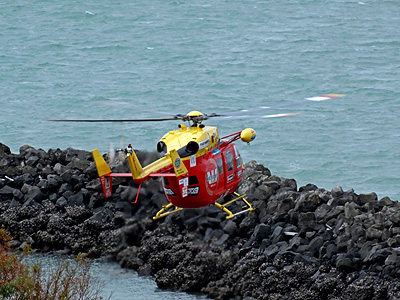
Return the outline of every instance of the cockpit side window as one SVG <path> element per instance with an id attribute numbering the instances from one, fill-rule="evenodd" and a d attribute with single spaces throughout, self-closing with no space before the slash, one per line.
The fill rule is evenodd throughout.
<path id="1" fill-rule="evenodd" d="M 218 158 L 220 159 L 217 159 L 217 165 L 219 174 L 222 174 L 223 172 L 223 165 L 222 158 Z"/>
<path id="2" fill-rule="evenodd" d="M 228 171 L 232 171 L 233 169 L 233 156 L 230 150 L 226 150 L 226 159 Z"/>
<path id="3" fill-rule="evenodd" d="M 234 146 L 235 153 L 236 159 L 236 164 L 237 168 L 239 168 L 243 165 L 242 164 L 241 158 L 237 149 L 235 145 Z"/>

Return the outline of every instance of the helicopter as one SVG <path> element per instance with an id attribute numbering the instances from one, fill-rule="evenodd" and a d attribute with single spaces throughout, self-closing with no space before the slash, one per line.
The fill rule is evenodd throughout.
<path id="1" fill-rule="evenodd" d="M 250 127 L 220 138 L 217 127 L 204 125 L 203 121 L 210 119 L 218 120 L 232 120 L 236 118 L 254 118 L 253 112 L 259 112 L 271 107 L 264 106 L 223 115 L 217 114 L 206 115 L 198 111 L 192 111 L 184 115 L 179 114 L 170 118 L 144 119 L 97 120 L 93 119 L 79 120 L 50 120 L 48 121 L 67 122 L 139 122 L 180 121 L 188 122 L 188 125 L 179 124 L 178 129 L 167 132 L 157 143 L 157 151 L 160 158 L 147 166 L 141 165 L 130 143 L 126 149 L 118 149 L 124 152 L 130 166 L 130 173 L 113 173 L 98 149 L 94 149 L 92 152 L 105 198 L 112 197 L 112 177 L 132 177 L 133 181 L 139 185 L 136 199 L 133 203 L 137 202 L 142 183 L 154 177 L 162 178 L 162 183 L 165 195 L 169 203 L 163 206 L 152 219 L 156 220 L 187 208 L 199 208 L 214 205 L 226 213 L 226 220 L 255 209 L 246 199 L 245 194 L 241 195 L 235 192 L 242 180 L 244 172 L 243 161 L 234 141 L 240 140 L 249 145 L 256 137 L 256 131 Z M 342 94 L 328 94 L 304 99 L 311 101 L 321 101 L 346 96 Z M 232 212 L 227 206 L 237 201 L 242 201 L 244 207 L 238 212 Z M 261 118 L 274 118 L 298 115 L 298 113 L 258 115 Z M 230 194 L 233 199 L 223 202 Z"/>

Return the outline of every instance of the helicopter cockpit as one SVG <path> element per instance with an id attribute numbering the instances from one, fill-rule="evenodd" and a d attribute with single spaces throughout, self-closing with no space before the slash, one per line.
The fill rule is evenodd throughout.
<path id="1" fill-rule="evenodd" d="M 162 157 L 174 148 L 176 150 L 181 158 L 187 157 L 193 155 L 200 156 L 206 153 L 210 149 L 216 146 L 219 141 L 218 129 L 216 127 L 206 126 L 200 123 L 208 117 L 197 111 L 192 111 L 182 118 L 182 120 L 192 122 L 189 127 L 183 124 L 178 125 L 179 129 L 177 130 L 171 131 L 164 135 L 157 144 L 157 151 L 160 157 Z"/>

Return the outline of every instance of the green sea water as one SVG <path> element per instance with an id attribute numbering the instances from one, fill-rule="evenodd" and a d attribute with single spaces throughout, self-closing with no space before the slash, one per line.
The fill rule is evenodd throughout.
<path id="1" fill-rule="evenodd" d="M 400 98 L 400 1 L 313 1 L 108 1 L 4 1 L 0 2 L 0 78 L 1 126 L 0 141 L 10 146 L 15 153 L 25 143 L 42 149 L 74 147 L 89 150 L 96 148 L 107 151 L 109 142 L 118 147 L 122 136 L 136 148 L 153 150 L 157 141 L 165 132 L 176 128 L 176 122 L 135 124 L 76 124 L 50 123 L 43 120 L 54 118 L 127 118 L 160 117 L 197 110 L 207 113 L 221 113 L 254 107 L 280 105 L 327 93 L 343 93 L 348 96 L 328 102 L 299 105 L 278 112 L 302 112 L 301 116 L 277 119 L 251 119 L 216 122 L 222 136 L 252 126 L 258 133 L 257 140 L 249 147 L 240 145 L 244 161 L 256 160 L 268 167 L 277 175 L 296 179 L 299 186 L 312 183 L 329 190 L 340 184 L 345 190 L 353 188 L 357 193 L 376 192 L 379 197 L 389 196 L 400 201 L 399 105 Z"/>
<path id="2" fill-rule="evenodd" d="M 222 136 L 250 127 L 257 131 L 257 138 L 250 146 L 238 143 L 244 161 L 255 160 L 269 168 L 275 175 L 295 179 L 299 186 L 311 183 L 328 190 L 340 184 L 344 190 L 354 189 L 356 193 L 376 192 L 379 198 L 387 196 L 400 201 L 400 2 L 387 0 L 351 1 L 347 0 L 265 1 L 234 0 L 226 1 L 141 1 L 16 1 L 0 1 L 0 141 L 17 153 L 20 146 L 27 144 L 42 149 L 71 147 L 88 150 L 97 148 L 106 153 L 109 143 L 119 147 L 121 139 L 139 149 L 154 150 L 157 141 L 166 132 L 177 128 L 178 122 L 121 124 L 53 123 L 44 120 L 51 119 L 165 117 L 197 110 L 207 113 L 222 113 L 255 107 L 294 104 L 283 109 L 270 109 L 268 113 L 302 112 L 298 116 L 274 119 L 251 118 L 226 121 L 206 121 L 207 125 L 217 125 Z M 337 92 L 348 96 L 324 102 L 308 103 L 303 98 Z"/>

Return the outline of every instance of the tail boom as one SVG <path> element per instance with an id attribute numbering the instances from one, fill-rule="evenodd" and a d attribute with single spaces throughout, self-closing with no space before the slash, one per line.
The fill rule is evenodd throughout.
<path id="1" fill-rule="evenodd" d="M 132 177 L 135 183 L 141 183 L 153 177 L 175 177 L 184 178 L 188 176 L 188 171 L 176 150 L 170 150 L 172 151 L 163 157 L 143 168 L 140 163 L 133 149 L 132 153 L 128 152 L 127 155 L 131 173 L 113 173 L 102 156 L 98 149 L 92 150 L 92 152 L 104 194 L 106 198 L 110 197 L 112 194 L 112 177 Z"/>

